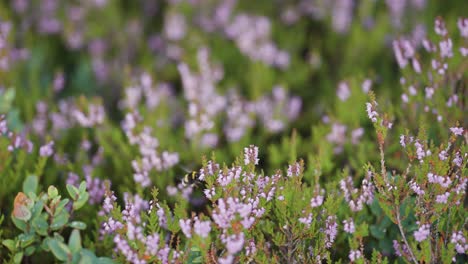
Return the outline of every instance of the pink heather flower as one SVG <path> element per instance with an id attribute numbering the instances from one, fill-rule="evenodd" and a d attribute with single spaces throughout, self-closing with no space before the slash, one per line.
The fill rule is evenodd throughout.
<path id="1" fill-rule="evenodd" d="M 421 66 L 419 62 L 416 58 L 413 58 L 412 60 L 412 64 L 413 68 L 416 73 L 421 73 Z"/>
<path id="2" fill-rule="evenodd" d="M 462 136 L 464 131 L 464 128 L 462 127 L 453 127 L 449 129 L 451 130 L 451 131 L 454 135 L 458 136 Z"/>
<path id="3" fill-rule="evenodd" d="M 350 261 L 355 261 L 360 258 L 362 257 L 362 253 L 358 250 L 351 250 L 349 254 L 349 257 Z"/>
<path id="4" fill-rule="evenodd" d="M 244 148 L 244 164 L 246 165 L 251 164 L 258 165 L 259 160 L 258 157 L 258 147 L 254 146 L 255 145 L 251 145 L 247 148 Z"/>
<path id="5" fill-rule="evenodd" d="M 417 94 L 417 91 L 415 87 L 411 85 L 411 86 L 408 87 L 408 88 L 410 95 L 414 96 L 415 95 Z"/>
<path id="6" fill-rule="evenodd" d="M 59 91 L 63 90 L 65 83 L 65 77 L 63 72 L 59 72 L 55 74 L 53 82 L 53 88 L 54 92 L 61 92 Z"/>
<path id="7" fill-rule="evenodd" d="M 112 211 L 114 207 L 113 206 L 114 203 L 117 199 L 114 194 L 114 192 L 108 192 L 105 197 L 104 199 L 102 209 L 103 207 L 103 211 L 105 214 L 109 214 Z"/>
<path id="8" fill-rule="evenodd" d="M 462 231 L 454 231 L 452 234 L 451 238 L 450 243 L 455 244 L 455 248 L 457 253 L 462 254 L 466 254 L 466 253 L 468 250 L 468 245 L 466 241 L 466 239 Z"/>
<path id="9" fill-rule="evenodd" d="M 440 56 L 443 58 L 448 58 L 453 57 L 452 46 L 453 46 L 452 41 L 450 38 L 445 40 L 444 40 L 439 43 L 440 52 Z"/>
<path id="10" fill-rule="evenodd" d="M 338 225 L 336 222 L 336 216 L 328 216 L 327 220 L 326 220 L 324 233 L 326 234 L 325 243 L 325 247 L 330 249 L 337 235 L 338 231 Z"/>
<path id="11" fill-rule="evenodd" d="M 425 191 L 421 189 L 421 188 L 416 182 L 412 181 L 410 181 L 409 184 L 411 189 L 418 195 L 424 195 L 425 193 Z"/>
<path id="12" fill-rule="evenodd" d="M 249 256 L 254 255 L 257 251 L 256 244 L 255 246 L 255 242 L 252 238 L 249 242 L 249 243 L 246 248 L 246 255 Z"/>
<path id="13" fill-rule="evenodd" d="M 72 172 L 69 172 L 67 177 L 66 184 L 69 184 L 74 186 L 77 187 L 79 186 L 79 176 L 76 174 Z"/>
<path id="14" fill-rule="evenodd" d="M 404 135 L 400 135 L 400 145 L 404 148 L 406 148 L 405 136 Z"/>
<path id="15" fill-rule="evenodd" d="M 154 256 L 157 254 L 159 247 L 159 240 L 160 242 L 159 234 L 157 233 L 153 233 L 152 235 L 148 235 L 145 242 L 146 250 L 145 252 L 147 255 Z"/>
<path id="16" fill-rule="evenodd" d="M 299 176 L 302 172 L 302 167 L 300 163 L 299 162 L 295 162 L 294 164 L 288 166 L 287 175 L 288 177 Z"/>
<path id="17" fill-rule="evenodd" d="M 5 118 L 5 115 L 0 115 L 0 135 L 5 134 L 8 132 L 7 122 Z"/>
<path id="18" fill-rule="evenodd" d="M 165 35 L 169 40 L 176 41 L 183 39 L 186 34 L 186 23 L 185 18 L 183 15 L 179 14 L 172 14 L 168 16 L 167 15 L 164 25 L 164 31 Z"/>
<path id="19" fill-rule="evenodd" d="M 441 195 L 437 195 L 436 198 L 436 202 L 439 203 L 446 204 L 449 196 L 450 196 L 450 193 L 449 192 L 445 192 L 445 193 Z"/>
<path id="20" fill-rule="evenodd" d="M 343 81 L 338 84 L 337 95 L 340 100 L 344 102 L 345 101 L 350 97 L 351 93 L 351 92 L 347 83 Z"/>
<path id="21" fill-rule="evenodd" d="M 313 220 L 312 215 L 310 212 L 307 217 L 302 217 L 298 219 L 299 222 L 304 224 L 309 228 Z"/>
<path id="22" fill-rule="evenodd" d="M 102 227 L 100 231 L 101 234 L 112 234 L 116 232 L 118 230 L 120 230 L 124 228 L 124 225 L 111 217 L 109 219 L 102 224 Z"/>
<path id="23" fill-rule="evenodd" d="M 468 178 L 462 178 L 459 183 L 455 188 L 456 195 L 457 194 L 464 194 L 465 192 L 466 187 L 465 189 L 465 187 L 468 181 Z"/>
<path id="24" fill-rule="evenodd" d="M 393 48 L 394 54 L 398 64 L 401 69 L 405 68 L 408 62 L 403 53 L 401 49 L 398 41 L 396 40 L 391 44 L 393 44 Z"/>
<path id="25" fill-rule="evenodd" d="M 211 229 L 210 221 L 200 221 L 196 216 L 194 223 L 194 232 L 201 237 L 204 238 L 208 237 L 209 233 L 210 233 Z"/>
<path id="26" fill-rule="evenodd" d="M 216 193 L 215 190 L 215 188 L 213 187 L 210 189 L 205 189 L 204 192 L 205 196 L 209 199 L 212 199 Z"/>
<path id="27" fill-rule="evenodd" d="M 427 239 L 430 234 L 430 225 L 428 224 L 424 224 L 420 226 L 418 230 L 414 232 L 414 236 L 416 241 L 421 242 L 426 239 Z"/>
<path id="28" fill-rule="evenodd" d="M 119 235 L 115 235 L 114 240 L 115 246 L 117 251 L 121 253 L 129 263 L 138 264 L 143 264 L 146 262 L 143 260 L 139 259 L 138 253 L 134 251 L 133 250 L 128 243 L 126 239 L 123 238 Z"/>
<path id="29" fill-rule="evenodd" d="M 442 161 L 446 160 L 448 158 L 448 154 L 446 150 L 442 150 L 439 154 L 439 159 Z"/>
<path id="30" fill-rule="evenodd" d="M 463 162 L 463 158 L 461 156 L 460 152 L 457 152 L 455 158 L 453 159 L 453 163 L 455 163 L 458 167 L 462 167 L 461 166 Z"/>
<path id="31" fill-rule="evenodd" d="M 92 178 L 90 173 L 87 173 L 85 177 L 87 186 L 87 188 L 89 195 L 89 203 L 92 204 L 97 204 L 101 202 L 105 194 L 106 189 L 106 185 L 110 186 L 110 181 L 108 180 L 102 180 L 98 178 Z"/>
<path id="32" fill-rule="evenodd" d="M 355 232 L 355 226 L 353 221 L 350 217 L 350 219 L 346 220 L 343 221 L 343 225 L 344 231 L 351 234 Z"/>
<path id="33" fill-rule="evenodd" d="M 408 247 L 404 244 L 400 244 L 397 240 L 393 240 L 393 247 L 395 251 L 395 255 L 400 256 L 400 257 L 404 255 L 408 255 L 409 253 Z"/>
<path id="34" fill-rule="evenodd" d="M 333 123 L 331 132 L 326 137 L 329 142 L 338 144 L 340 146 L 344 144 L 346 140 L 345 135 L 346 137 L 346 132 L 347 128 L 346 126 L 338 123 Z"/>
<path id="35" fill-rule="evenodd" d="M 468 56 L 468 48 L 462 47 L 460 47 L 459 50 L 462 56 L 464 57 Z"/>
<path id="36" fill-rule="evenodd" d="M 334 31 L 342 34 L 347 32 L 349 28 L 352 23 L 353 15 L 353 9 L 354 1 L 350 0 L 338 0 L 340 1 L 335 1 L 332 10 L 332 15 L 331 13 L 332 21 L 332 27 Z"/>
<path id="37" fill-rule="evenodd" d="M 468 18 L 459 18 L 457 22 L 457 25 L 460 32 L 460 35 L 465 38 L 468 38 Z"/>
<path id="38" fill-rule="evenodd" d="M 51 141 L 45 145 L 41 146 L 39 152 L 41 157 L 50 157 L 54 152 L 53 148 L 54 146 L 54 141 Z"/>
<path id="39" fill-rule="evenodd" d="M 355 145 L 359 143 L 359 141 L 364 134 L 364 129 L 360 127 L 351 132 L 351 140 L 352 144 L 356 144 Z"/>
<path id="40" fill-rule="evenodd" d="M 166 190 L 169 196 L 175 196 L 178 192 L 178 191 L 177 187 L 173 186 L 167 186 Z"/>
<path id="41" fill-rule="evenodd" d="M 400 258 L 402 255 L 402 253 L 400 249 L 400 245 L 397 240 L 393 240 L 393 247 L 395 251 L 395 255 L 399 256 Z"/>
<path id="42" fill-rule="evenodd" d="M 401 98 L 404 103 L 408 103 L 409 99 L 407 94 L 405 93 L 403 93 L 401 97 Z"/>
<path id="43" fill-rule="evenodd" d="M 444 36 L 448 34 L 445 24 L 443 20 L 439 18 L 438 17 L 435 21 L 435 28 L 434 28 L 437 35 Z"/>
<path id="44" fill-rule="evenodd" d="M 427 178 L 428 176 L 428 182 L 431 183 L 436 183 L 440 185 L 445 188 L 448 188 L 452 182 L 452 181 L 449 177 L 445 177 L 433 174 L 434 173 L 428 173 Z"/>
<path id="45" fill-rule="evenodd" d="M 423 39 L 422 43 L 424 48 L 427 52 L 434 52 L 438 49 L 436 47 L 433 43 L 426 39 Z"/>
<path id="46" fill-rule="evenodd" d="M 454 95 L 450 96 L 446 104 L 448 107 L 452 107 L 454 105 L 458 102 L 458 97 L 455 93 Z"/>
<path id="47" fill-rule="evenodd" d="M 185 219 L 187 220 L 180 219 L 179 222 L 179 224 L 183 233 L 184 233 L 187 238 L 191 238 L 191 219 Z"/>
<path id="48" fill-rule="evenodd" d="M 426 87 L 425 90 L 425 94 L 427 99 L 431 99 L 434 93 L 434 88 L 430 87 Z"/>
<path id="49" fill-rule="evenodd" d="M 377 118 L 379 115 L 374 109 L 374 105 L 378 105 L 377 104 L 376 102 L 373 102 L 373 104 L 368 102 L 367 104 L 366 102 L 366 110 L 369 118 L 373 123 L 377 122 Z"/>
<path id="50" fill-rule="evenodd" d="M 367 94 L 370 90 L 372 85 L 372 80 L 368 79 L 366 79 L 362 84 L 362 91 Z"/>
<path id="51" fill-rule="evenodd" d="M 87 116 L 82 112 L 76 109 L 72 112 L 72 114 L 75 119 L 78 123 L 79 124 L 84 127 L 90 127 L 101 124 L 104 122 L 105 115 L 105 111 L 103 106 L 91 104 L 88 107 L 88 116 Z"/>
<path id="52" fill-rule="evenodd" d="M 240 232 L 242 233 L 236 234 L 238 235 L 234 234 L 230 236 L 228 236 L 225 240 L 225 242 L 227 250 L 230 255 L 235 254 L 242 250 L 244 245 L 244 233 Z"/>
<path id="53" fill-rule="evenodd" d="M 424 151 L 423 146 L 419 141 L 416 141 L 414 144 L 416 148 L 416 152 L 418 160 L 422 163 L 423 162 L 423 158 L 425 157 L 427 153 Z"/>
<path id="54" fill-rule="evenodd" d="M 312 208 L 318 207 L 322 205 L 324 200 L 324 196 L 322 195 L 318 195 L 314 197 L 311 200 L 310 204 Z"/>

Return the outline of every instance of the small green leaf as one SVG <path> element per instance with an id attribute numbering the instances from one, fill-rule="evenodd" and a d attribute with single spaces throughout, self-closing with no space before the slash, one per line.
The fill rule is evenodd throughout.
<path id="1" fill-rule="evenodd" d="M 51 199 L 53 199 L 58 196 L 58 191 L 56 187 L 52 185 L 48 187 L 48 194 Z"/>
<path id="2" fill-rule="evenodd" d="M 46 252 L 50 251 L 49 242 L 52 238 L 51 237 L 47 237 L 42 241 L 41 246 L 41 247 L 44 251 L 48 251 Z"/>
<path id="3" fill-rule="evenodd" d="M 203 263 L 202 255 L 199 248 L 197 247 L 192 247 L 190 250 L 188 258 L 188 263 L 194 264 Z"/>
<path id="4" fill-rule="evenodd" d="M 71 257 L 71 252 L 69 248 L 62 242 L 55 238 L 51 238 L 48 243 L 48 245 L 50 249 L 54 255 L 58 260 L 65 261 L 70 260 L 72 256 Z"/>
<path id="5" fill-rule="evenodd" d="M 86 224 L 84 222 L 78 221 L 74 221 L 70 223 L 69 222 L 69 227 L 70 227 L 77 229 L 82 230 L 86 229 Z"/>
<path id="6" fill-rule="evenodd" d="M 57 230 L 63 227 L 67 223 L 69 219 L 69 215 L 67 211 L 62 211 L 59 215 L 55 216 L 54 217 L 50 226 L 52 230 Z"/>
<path id="7" fill-rule="evenodd" d="M 64 199 L 60 201 L 56 207 L 55 212 L 55 214 L 58 214 L 62 212 L 62 211 L 69 202 L 71 200 L 67 199 Z"/>
<path id="8" fill-rule="evenodd" d="M 87 201 L 89 197 L 89 194 L 87 193 L 85 193 L 81 195 L 80 196 L 73 204 L 73 209 L 76 210 L 77 210 L 84 206 L 84 205 Z"/>
<path id="9" fill-rule="evenodd" d="M 19 263 L 17 264 L 21 263 L 21 262 L 23 258 L 23 252 L 19 252 L 15 254 L 13 258 L 14 263 Z"/>
<path id="10" fill-rule="evenodd" d="M 44 207 L 44 203 L 40 200 L 36 202 L 31 210 L 32 214 L 32 217 L 31 217 L 33 220 L 38 217 L 39 217 L 42 212 Z"/>
<path id="11" fill-rule="evenodd" d="M 100 257 L 98 258 L 96 263 L 99 264 L 113 264 L 115 263 L 112 259 L 104 257 Z"/>
<path id="12" fill-rule="evenodd" d="M 96 263 L 95 259 L 94 259 L 91 257 L 87 255 L 81 255 L 80 259 L 79 264 Z"/>
<path id="13" fill-rule="evenodd" d="M 47 232 L 49 227 L 48 223 L 44 217 L 40 216 L 38 217 L 33 219 L 32 224 L 37 234 L 44 236 L 47 236 L 48 234 Z"/>
<path id="14" fill-rule="evenodd" d="M 72 200 L 74 200 L 78 199 L 79 195 L 79 190 L 75 186 L 68 184 L 67 183 L 66 187 L 69 194 Z"/>
<path id="15" fill-rule="evenodd" d="M 28 175 L 30 176 L 27 176 L 23 183 L 23 192 L 28 195 L 30 193 L 36 193 L 38 184 L 38 180 L 37 176 L 33 175 Z"/>
<path id="16" fill-rule="evenodd" d="M 15 241 L 10 239 L 6 239 L 8 240 L 3 240 L 2 243 L 5 247 L 7 247 L 10 252 L 14 252 L 16 249 L 17 248 L 16 245 Z"/>
<path id="17" fill-rule="evenodd" d="M 81 238 L 79 230 L 75 229 L 74 229 L 71 234 L 69 240 L 68 245 L 72 253 L 76 253 L 80 251 L 82 247 L 81 244 Z"/>
<path id="18" fill-rule="evenodd" d="M 30 245 L 34 242 L 35 238 L 35 236 L 32 232 L 32 234 L 21 234 L 18 236 L 20 245 L 23 249 L 24 248 Z"/>
<path id="19" fill-rule="evenodd" d="M 12 220 L 16 227 L 21 230 L 24 231 L 26 231 L 26 222 L 15 217 L 12 217 Z"/>
<path id="20" fill-rule="evenodd" d="M 84 194 L 86 191 L 86 185 L 87 187 L 86 181 L 82 181 L 79 187 L 79 192 L 80 194 Z"/>
<path id="21" fill-rule="evenodd" d="M 81 255 L 79 264 L 96 263 L 97 263 L 97 260 L 95 254 L 89 250 L 85 249 L 83 249 L 80 251 L 80 255 Z"/>
<path id="22" fill-rule="evenodd" d="M 385 238 L 385 233 L 380 229 L 374 225 L 373 225 L 371 226 L 370 227 L 370 232 L 372 236 L 378 239 L 380 239 L 380 240 Z"/>
<path id="23" fill-rule="evenodd" d="M 35 252 L 36 248 L 35 246 L 31 246 L 27 247 L 24 251 L 24 253 L 26 256 L 30 256 Z"/>

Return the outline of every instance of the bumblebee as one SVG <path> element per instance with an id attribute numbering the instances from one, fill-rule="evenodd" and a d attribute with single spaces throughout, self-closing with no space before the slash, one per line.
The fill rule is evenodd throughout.
<path id="1" fill-rule="evenodd" d="M 189 187 L 187 186 L 195 187 L 198 185 L 200 185 L 202 183 L 199 179 L 200 173 L 196 171 L 189 172 L 187 169 L 183 168 L 181 169 L 183 169 L 187 172 L 183 178 L 182 177 L 181 183 L 183 187 Z"/>

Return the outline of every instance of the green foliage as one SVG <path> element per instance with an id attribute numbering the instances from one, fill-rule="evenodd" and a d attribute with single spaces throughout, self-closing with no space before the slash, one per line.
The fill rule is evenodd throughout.
<path id="1" fill-rule="evenodd" d="M 37 176 L 32 175 L 27 177 L 23 183 L 23 192 L 20 192 L 15 199 L 14 208 L 12 215 L 12 220 L 16 227 L 24 232 L 13 239 L 3 240 L 2 244 L 10 251 L 12 257 L 9 262 L 20 263 L 23 258 L 43 251 L 52 253 L 57 260 L 66 263 L 91 263 L 86 259 L 97 260 L 96 256 L 88 250 L 82 247 L 81 238 L 79 229 L 85 230 L 86 226 L 83 222 L 77 221 L 70 221 L 70 216 L 84 204 L 89 196 L 86 190 L 86 183 L 81 184 L 79 190 L 77 187 L 75 193 L 70 193 L 71 199 L 62 199 L 56 187 L 49 186 L 47 193 L 41 192 L 37 193 L 37 186 L 38 180 Z M 66 226 L 73 228 L 67 244 L 64 243 L 63 234 Z M 69 202 L 73 204 L 70 210 L 65 207 Z M 111 259 L 102 259 L 99 261 L 106 261 L 111 263 Z M 70 184 L 66 186 L 68 190 L 72 189 Z M 76 202 L 81 206 L 73 206 Z"/>

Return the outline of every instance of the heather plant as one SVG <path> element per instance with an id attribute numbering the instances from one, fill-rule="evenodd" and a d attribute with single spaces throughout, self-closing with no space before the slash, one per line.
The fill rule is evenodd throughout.
<path id="1" fill-rule="evenodd" d="M 0 2 L 0 239 L 0 263 L 18 263 L 326 263 L 466 263 L 468 250 L 466 200 L 468 135 L 466 130 L 468 22 L 463 1 L 444 2 L 424 0 L 353 1 L 349 0 L 316 1 L 306 0 L 290 1 L 202 0 L 134 1 L 112 0 L 69 1 L 47 0 L 17 0 Z"/>

